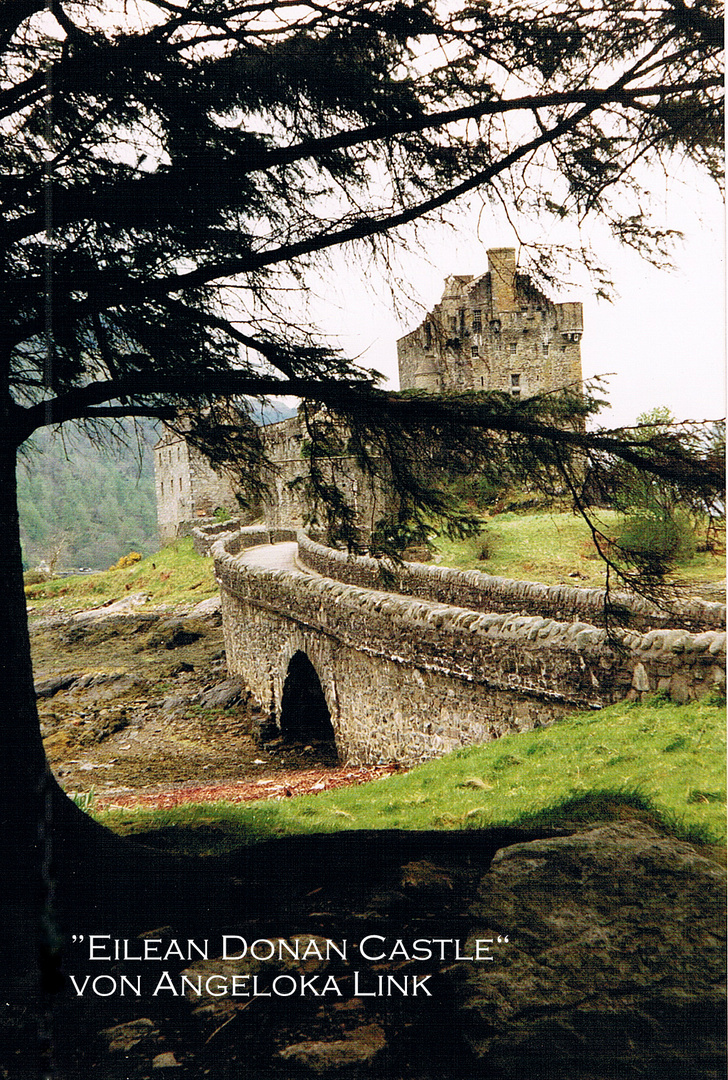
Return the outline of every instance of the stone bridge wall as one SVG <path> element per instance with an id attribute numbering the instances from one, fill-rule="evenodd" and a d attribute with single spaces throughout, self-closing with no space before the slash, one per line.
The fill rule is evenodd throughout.
<path id="1" fill-rule="evenodd" d="M 224 522 L 209 521 L 190 530 L 195 552 L 204 557 L 211 555 L 213 546 L 219 539 L 224 539 L 234 545 L 228 549 L 238 551 L 256 546 L 296 540 L 297 534 L 296 530 L 290 529 L 270 528 L 263 525 L 256 525 L 241 527 L 239 520 L 231 519 Z"/>
<path id="2" fill-rule="evenodd" d="M 297 571 L 270 570 L 245 565 L 234 556 L 261 533 L 243 532 L 217 541 L 213 550 L 222 599 L 223 621 L 229 669 L 245 678 L 254 694 L 277 719 L 289 663 L 297 650 L 305 653 L 317 671 L 328 703 L 341 757 L 356 763 L 392 760 L 413 764 L 460 746 L 477 743 L 551 722 L 575 708 L 597 708 L 628 696 L 634 698 L 658 689 L 669 690 L 679 701 L 700 695 L 722 681 L 726 634 L 710 631 L 697 635 L 677 630 L 655 630 L 645 635 L 629 631 L 621 634 L 621 649 L 613 648 L 603 630 L 582 622 L 564 623 L 540 616 L 487 613 L 389 594 Z"/>
<path id="3" fill-rule="evenodd" d="M 365 588 L 383 589 L 436 602 L 456 605 L 478 611 L 538 615 L 563 621 L 584 620 L 596 625 L 604 623 L 604 589 L 576 587 L 506 579 L 475 570 L 467 571 L 421 563 L 386 564 L 375 558 L 352 556 L 317 543 L 303 533 L 298 533 L 299 562 L 322 575 Z M 616 591 L 611 598 L 612 605 L 618 608 L 624 623 L 633 629 L 644 630 L 679 624 L 691 630 L 724 629 L 726 620 L 726 605 L 694 599 L 676 605 L 673 612 L 663 611 L 639 597 Z"/>

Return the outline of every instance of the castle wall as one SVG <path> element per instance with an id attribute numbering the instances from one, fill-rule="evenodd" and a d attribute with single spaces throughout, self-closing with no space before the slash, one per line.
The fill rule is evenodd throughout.
<path id="1" fill-rule="evenodd" d="M 514 249 L 491 249 L 488 253 L 489 271 L 479 277 L 449 276 L 441 300 L 418 328 L 398 340 L 398 361 L 401 388 L 435 392 L 500 391 L 517 398 L 582 384 L 580 341 L 583 330 L 582 304 L 574 302 L 555 304 L 533 286 L 528 277 L 517 273 Z"/>
<path id="2" fill-rule="evenodd" d="M 231 512 L 240 511 L 231 479 L 226 475 L 216 473 L 203 455 L 175 432 L 165 429 L 165 433 L 154 448 L 155 475 L 158 527 L 161 542 L 166 543 L 188 531 L 190 522 L 213 515 L 219 507 Z"/>
<path id="3" fill-rule="evenodd" d="M 263 516 L 266 524 L 275 528 L 286 527 L 299 528 L 306 523 L 308 511 L 303 484 L 305 476 L 305 462 L 302 456 L 303 438 L 299 418 L 295 416 L 266 426 L 261 433 L 266 454 L 276 467 L 275 472 L 268 478 L 271 493 L 263 498 Z"/>
<path id="4" fill-rule="evenodd" d="M 304 451 L 305 440 L 301 420 L 296 416 L 264 427 L 262 436 L 267 455 L 276 468 L 269 480 L 271 491 L 270 496 L 264 499 L 263 514 L 266 524 L 273 528 L 299 528 L 310 522 L 313 510 L 306 486 L 308 463 Z M 354 509 L 359 527 L 364 533 L 370 532 L 378 520 L 386 511 L 390 498 L 380 482 L 364 474 L 352 457 L 343 455 L 320 462 L 325 482 L 336 487 Z"/>

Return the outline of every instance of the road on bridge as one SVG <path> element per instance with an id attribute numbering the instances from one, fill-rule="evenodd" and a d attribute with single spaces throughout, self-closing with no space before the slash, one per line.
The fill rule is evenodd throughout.
<path id="1" fill-rule="evenodd" d="M 293 570 L 299 569 L 296 561 L 297 543 L 293 541 L 253 547 L 242 551 L 239 557 L 245 564 L 272 569 Z"/>

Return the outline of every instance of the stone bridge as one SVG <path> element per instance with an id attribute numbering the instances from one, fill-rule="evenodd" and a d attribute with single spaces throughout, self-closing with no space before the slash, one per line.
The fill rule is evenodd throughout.
<path id="1" fill-rule="evenodd" d="M 724 685 L 725 606 L 694 601 L 682 606 L 681 622 L 690 629 L 669 628 L 664 614 L 635 598 L 619 597 L 629 627 L 610 636 L 599 624 L 605 601 L 602 590 L 546 586 L 419 564 L 384 568 L 377 560 L 350 557 L 288 531 L 251 527 L 227 533 L 216 526 L 193 533 L 198 549 L 213 553 L 221 600 L 229 671 L 242 675 L 267 714 L 269 729 L 306 738 L 334 738 L 340 758 L 356 763 L 391 761 L 412 764 L 451 750 L 553 722 L 575 709 L 597 709 L 625 697 L 633 699 L 660 690 L 683 702 Z"/>

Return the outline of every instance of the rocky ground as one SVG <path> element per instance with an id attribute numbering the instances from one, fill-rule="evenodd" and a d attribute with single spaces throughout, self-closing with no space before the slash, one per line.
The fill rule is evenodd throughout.
<path id="1" fill-rule="evenodd" d="M 23 1008 L 5 1011 L 0 1029 L 0 1078 L 49 1077 L 59 1080 L 149 1080 L 160 1075 L 215 1080 L 323 1078 L 341 1080 L 716 1080 L 724 1075 L 725 874 L 714 858 L 629 817 L 624 822 L 561 830 L 559 834 L 502 831 L 410 834 L 389 832 L 289 838 L 249 848 L 222 859 L 197 859 L 170 869 L 134 852 L 113 879 L 147 900 L 134 926 L 118 930 L 110 911 L 87 910 L 68 931 L 58 985 L 35 1020 Z M 337 770 L 319 748 L 272 746 L 261 753 L 254 740 L 256 710 L 239 684 L 227 678 L 215 605 L 187 612 L 118 612 L 47 619 L 33 628 L 34 651 L 46 745 L 54 768 L 68 791 L 95 791 L 101 799 L 140 798 L 199 785 L 285 783 L 293 775 Z M 110 934 L 90 961 L 88 934 Z M 38 1041 L 46 1047 L 42 1062 L 35 1057 Z"/>
<path id="2" fill-rule="evenodd" d="M 351 833 L 277 841 L 202 871 L 217 901 L 166 921 L 165 897 L 159 896 L 161 923 L 97 940 L 95 961 L 90 961 L 87 932 L 71 938 L 64 960 L 65 983 L 49 1002 L 43 1026 L 52 1047 L 46 1072 L 23 1071 L 19 1055 L 0 1075 L 7 1079 L 54 1077 L 60 1080 L 153 1080 L 162 1068 L 190 1080 L 314 1080 L 555 1080 L 722 1080 L 724 1074 L 724 874 L 720 867 L 691 848 L 639 822 L 628 821 L 544 838 L 512 831 L 425 834 Z M 181 893 L 200 883 L 182 875 L 177 886 Z"/>
<path id="3" fill-rule="evenodd" d="M 304 745 L 277 741 L 261 749 L 255 738 L 260 712 L 241 680 L 227 675 L 218 604 L 209 601 L 185 611 L 140 611 L 131 600 L 111 608 L 35 619 L 31 628 L 37 692 L 45 749 L 54 772 L 67 793 L 93 793 L 94 805 L 153 803 L 157 796 L 169 804 L 200 796 L 201 787 L 209 789 L 209 797 L 242 799 L 267 794 L 265 780 L 292 793 L 356 782 L 373 776 L 372 770 L 348 770 L 338 763 L 334 747 L 327 744 Z"/>

